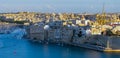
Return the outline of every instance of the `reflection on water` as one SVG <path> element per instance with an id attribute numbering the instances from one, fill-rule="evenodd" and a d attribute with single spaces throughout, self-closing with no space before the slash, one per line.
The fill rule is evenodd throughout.
<path id="1" fill-rule="evenodd" d="M 10 37 L 7 35 L 0 35 L 0 42 L 2 42 L 4 46 L 5 47 L 1 47 L 0 50 L 0 58 L 111 58 L 115 57 L 113 58 L 118 58 L 120 57 L 120 53 L 105 53 L 91 50 L 78 47 L 68 46 L 60 46 L 53 44 L 46 45 L 44 44 L 36 43 L 23 39 L 17 39 Z"/>

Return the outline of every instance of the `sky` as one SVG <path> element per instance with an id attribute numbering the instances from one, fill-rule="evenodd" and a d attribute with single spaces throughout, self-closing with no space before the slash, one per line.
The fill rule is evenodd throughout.
<path id="1" fill-rule="evenodd" d="M 66 12 L 81 13 L 87 12 L 90 13 L 98 13 L 102 12 L 103 6 L 104 4 L 105 11 L 108 12 L 120 12 L 120 0 L 0 0 L 0 12 L 17 12 L 22 11 L 37 12 Z"/>

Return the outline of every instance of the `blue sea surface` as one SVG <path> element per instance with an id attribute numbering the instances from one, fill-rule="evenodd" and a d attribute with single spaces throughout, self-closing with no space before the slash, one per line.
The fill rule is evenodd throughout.
<path id="1" fill-rule="evenodd" d="M 34 42 L 28 41 L 30 40 L 22 39 L 17 39 L 13 37 L 12 37 L 9 35 L 3 34 L 5 35 L 0 35 L 0 58 L 120 58 L 120 53 L 111 53 L 113 52 L 109 53 L 101 52 L 87 49 L 73 46 L 66 46 L 66 45 L 64 46 L 60 46 L 55 44 L 51 44 L 45 45 L 47 44 L 42 44 Z"/>

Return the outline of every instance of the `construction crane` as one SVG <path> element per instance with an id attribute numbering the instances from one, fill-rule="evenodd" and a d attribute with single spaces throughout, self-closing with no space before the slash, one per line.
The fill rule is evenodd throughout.
<path id="1" fill-rule="evenodd" d="M 101 25 L 103 25 L 107 23 L 106 18 L 105 8 L 103 4 L 102 14 L 97 14 L 96 18 L 98 23 Z"/>

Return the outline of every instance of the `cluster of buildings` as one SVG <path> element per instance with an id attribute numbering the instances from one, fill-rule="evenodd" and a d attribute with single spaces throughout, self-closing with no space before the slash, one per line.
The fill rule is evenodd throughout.
<path id="1" fill-rule="evenodd" d="M 105 31 L 107 29 L 111 29 L 113 32 L 114 33 L 116 32 L 118 28 L 119 27 L 116 27 L 120 25 L 120 14 L 118 13 L 110 13 L 104 14 L 106 13 L 100 14 L 87 14 L 71 13 L 43 13 L 27 12 L 20 12 L 16 13 L 1 13 L 0 16 L 0 20 L 11 21 L 25 21 L 29 23 L 24 23 L 28 25 L 30 24 L 31 26 L 31 23 L 34 24 L 41 22 L 43 22 L 45 26 L 46 24 L 51 25 L 51 23 L 57 21 L 61 21 L 62 26 L 69 25 L 73 27 L 74 26 L 80 26 L 78 27 L 82 26 L 83 27 L 90 26 L 91 33 L 94 34 L 101 34 L 101 32 Z M 115 26 L 117 29 L 114 30 Z M 53 27 L 55 27 L 54 25 Z"/>
<path id="2" fill-rule="evenodd" d="M 108 37 L 107 36 L 120 36 L 120 14 L 102 14 L 84 14 L 66 13 L 43 13 L 25 12 L 19 12 L 17 13 L 10 13 L 0 14 L 0 18 L 1 20 L 14 21 L 25 21 L 29 23 L 29 24 L 26 30 L 27 32 L 27 36 L 29 40 L 41 42 L 63 43 L 74 45 L 81 46 L 93 49 L 100 48 L 97 50 L 106 50 L 106 47 L 109 48 L 108 39 Z M 117 38 L 119 39 L 110 39 L 112 40 L 111 43 L 113 44 L 112 48 L 116 47 L 117 43 L 116 45 L 115 42 L 118 43 L 117 41 L 120 41 L 119 37 Z M 0 26 L 2 30 L 3 26 Z"/>
<path id="3" fill-rule="evenodd" d="M 4 13 L 0 14 L 0 18 L 6 21 L 28 21 L 26 22 L 34 21 L 32 22 L 36 21 L 40 21 L 40 18 L 35 17 L 35 13 L 30 12 L 32 13 L 26 12 L 20 12 L 16 13 Z"/>
<path id="4" fill-rule="evenodd" d="M 80 36 L 81 36 L 80 31 L 82 31 L 81 33 L 84 33 L 84 35 L 89 35 L 87 36 L 92 35 L 101 35 L 102 33 L 103 32 L 107 30 L 108 29 L 112 30 L 113 33 L 117 32 L 115 31 L 120 31 L 119 29 L 120 25 L 113 26 L 109 25 L 105 24 L 107 25 L 97 25 L 95 20 L 95 22 L 90 20 L 87 20 L 83 15 L 81 20 L 74 20 L 76 21 L 72 20 L 68 20 L 64 21 L 60 20 L 52 20 L 52 19 L 48 21 L 44 21 L 32 24 L 28 29 L 29 29 L 28 34 L 29 32 L 29 37 L 33 38 L 31 39 L 41 38 L 43 40 L 46 38 L 52 39 L 51 40 L 56 38 L 60 38 L 64 40 L 64 38 L 66 38 L 70 40 L 74 37 L 72 36 L 76 36 L 73 34 L 77 33 L 79 37 Z"/>
<path id="5" fill-rule="evenodd" d="M 37 22 L 46 21 L 51 19 L 58 20 L 63 20 L 61 21 L 68 20 L 77 20 L 81 19 L 81 18 L 83 14 L 71 13 L 42 13 L 28 12 L 20 12 L 16 13 L 1 13 L 0 15 L 0 19 L 6 20 L 9 21 L 26 21 L 36 23 Z M 92 19 L 91 20 L 93 19 L 94 20 L 96 16 L 97 15 L 91 14 L 84 14 L 87 16 L 84 16 L 88 19 Z"/>
<path id="6" fill-rule="evenodd" d="M 29 39 L 39 41 L 49 41 L 52 42 L 50 41 L 54 42 L 63 41 L 67 42 L 70 41 L 71 37 L 72 39 L 73 33 L 73 27 L 71 26 L 63 26 L 63 22 L 61 21 L 52 21 L 54 22 L 47 23 L 47 25 L 44 23 L 43 22 L 34 24 L 35 25 L 31 25 L 28 29 L 27 28 L 28 34 Z"/>

